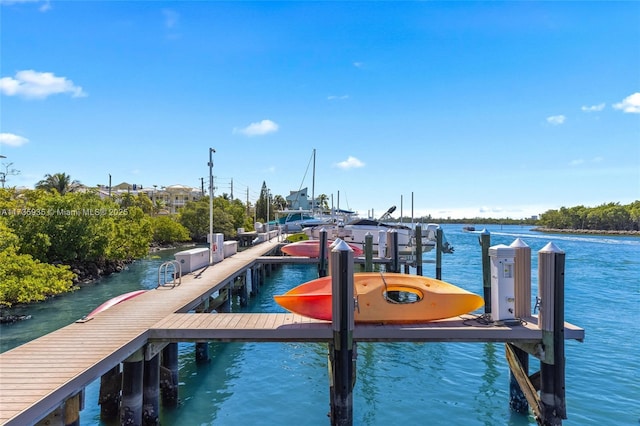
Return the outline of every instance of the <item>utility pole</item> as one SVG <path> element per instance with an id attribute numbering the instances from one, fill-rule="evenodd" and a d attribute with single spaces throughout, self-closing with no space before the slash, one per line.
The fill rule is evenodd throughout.
<path id="1" fill-rule="evenodd" d="M 214 148 L 209 148 L 209 164 L 208 162 L 209 169 L 209 211 L 210 209 L 209 216 L 209 265 L 213 264 L 213 248 L 214 244 L 213 235 L 213 195 L 214 191 L 213 178 L 213 153 L 216 152 Z"/>

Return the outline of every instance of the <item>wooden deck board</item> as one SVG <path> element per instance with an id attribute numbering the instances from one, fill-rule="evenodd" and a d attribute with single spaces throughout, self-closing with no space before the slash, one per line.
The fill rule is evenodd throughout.
<path id="1" fill-rule="evenodd" d="M 243 314 L 233 313 L 223 314 L 173 314 L 150 328 L 148 336 L 150 340 L 187 341 L 204 340 L 227 340 L 231 338 L 229 331 L 233 330 L 235 340 L 250 341 L 327 341 L 332 339 L 332 330 L 330 322 L 311 319 L 294 314 L 260 313 Z M 511 326 L 474 324 L 472 315 L 420 324 L 395 324 L 391 325 L 371 324 L 356 324 L 353 338 L 357 341 L 424 341 L 476 342 L 485 341 L 502 342 L 535 341 L 541 340 L 542 334 L 537 325 L 537 317 L 528 318 L 522 325 Z M 580 340 L 584 339 L 584 330 L 571 324 L 565 323 L 565 338 Z M 199 316 L 207 317 L 206 321 L 195 320 Z"/>

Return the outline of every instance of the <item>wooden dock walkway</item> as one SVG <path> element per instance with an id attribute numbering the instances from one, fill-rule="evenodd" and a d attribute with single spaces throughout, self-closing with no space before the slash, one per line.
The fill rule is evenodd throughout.
<path id="1" fill-rule="evenodd" d="M 289 313 L 225 313 L 216 315 L 198 314 L 171 314 L 151 327 L 148 337 L 151 341 L 155 340 L 181 342 L 211 340 L 232 341 L 280 342 L 287 341 L 310 342 L 328 342 L 334 339 L 331 322 L 312 319 Z M 353 341 L 388 342 L 539 342 L 542 338 L 542 331 L 538 326 L 538 317 L 525 318 L 519 325 L 487 325 L 472 315 L 463 315 L 459 317 L 420 324 L 356 324 L 353 333 Z M 565 340 L 584 340 L 584 330 L 569 323 L 565 323 Z"/>
<path id="2" fill-rule="evenodd" d="M 161 347 L 168 342 L 241 341 L 272 342 L 333 342 L 335 337 L 331 322 L 315 320 L 289 313 L 191 313 L 194 309 L 210 298 L 212 294 L 233 282 L 238 277 L 245 276 L 247 269 L 268 262 L 266 255 L 274 252 L 280 243 L 274 240 L 262 243 L 235 254 L 214 265 L 183 276 L 181 285 L 174 287 L 160 287 L 117 305 L 86 322 L 77 322 L 0 355 L 0 424 L 21 426 L 35 424 L 91 383 L 144 347 Z M 357 324 L 353 330 L 353 341 L 422 342 L 482 342 L 539 343 L 543 338 L 543 332 L 538 326 L 538 317 L 529 317 L 517 325 L 488 325 L 472 315 L 422 324 L 393 325 Z M 584 330 L 564 322 L 564 339 L 584 339 Z M 285 259 L 277 257 L 274 263 L 282 263 Z M 290 259 L 302 263 L 310 260 Z"/>
<path id="3" fill-rule="evenodd" d="M 174 287 L 161 287 L 147 292 L 130 301 L 119 304 L 84 323 L 74 323 L 16 348 L 0 354 L 0 424 L 24 426 L 34 424 L 47 414 L 57 408 L 60 404 L 145 345 L 148 331 L 155 323 L 176 312 L 188 312 L 204 301 L 213 293 L 241 274 L 260 257 L 274 250 L 279 245 L 275 239 L 237 253 L 214 265 L 183 276 L 181 285 Z"/>

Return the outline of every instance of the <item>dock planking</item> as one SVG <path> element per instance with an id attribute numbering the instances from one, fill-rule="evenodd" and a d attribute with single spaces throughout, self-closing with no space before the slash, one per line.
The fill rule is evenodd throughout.
<path id="1" fill-rule="evenodd" d="M 151 327 L 147 336 L 152 341 L 186 342 L 208 340 L 231 341 L 282 342 L 290 341 L 307 342 L 329 342 L 333 340 L 332 326 L 331 322 L 312 319 L 289 313 L 226 313 L 214 315 L 181 313 L 170 315 Z M 459 317 L 418 324 L 356 324 L 353 334 L 354 341 L 417 342 L 535 342 L 542 340 L 542 332 L 539 328 L 537 317 L 526 318 L 517 325 L 487 325 L 476 321 L 474 315 L 464 315 Z M 584 330 L 569 323 L 565 323 L 565 340 L 584 340 Z"/>

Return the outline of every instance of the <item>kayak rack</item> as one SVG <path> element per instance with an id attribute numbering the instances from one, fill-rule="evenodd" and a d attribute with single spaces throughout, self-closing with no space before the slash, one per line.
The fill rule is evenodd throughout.
<path id="1" fill-rule="evenodd" d="M 158 270 L 158 287 L 166 287 L 171 286 L 172 288 L 176 286 L 181 284 L 181 280 L 182 274 L 181 269 L 181 265 L 178 261 L 174 260 L 170 260 L 165 262 L 161 264 Z M 167 279 L 169 276 L 170 280 Z"/>

